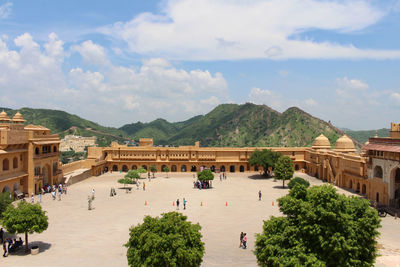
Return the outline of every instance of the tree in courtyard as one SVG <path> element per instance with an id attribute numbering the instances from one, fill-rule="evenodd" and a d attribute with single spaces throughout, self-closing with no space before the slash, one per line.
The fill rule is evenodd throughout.
<path id="1" fill-rule="evenodd" d="M 143 178 L 141 176 L 142 173 L 147 173 L 147 170 L 142 167 L 139 167 L 136 171 L 138 172 L 139 176 L 139 178 Z"/>
<path id="2" fill-rule="evenodd" d="M 149 168 L 149 169 L 152 173 L 154 178 L 156 171 L 157 173 L 157 170 L 156 165 L 151 165 Z"/>
<path id="3" fill-rule="evenodd" d="M 259 266 L 373 266 L 377 254 L 376 239 L 379 234 L 380 220 L 376 210 L 370 207 L 368 201 L 354 196 L 348 197 L 342 194 L 338 194 L 335 188 L 331 185 L 315 186 L 308 189 L 297 183 L 290 191 L 288 195 L 278 199 L 280 210 L 286 216 L 282 217 L 271 216 L 268 221 L 264 221 L 263 232 L 257 235 L 255 245 L 255 253 Z"/>
<path id="4" fill-rule="evenodd" d="M 262 167 L 265 175 L 268 175 L 269 169 L 270 168 L 274 169 L 276 163 L 281 154 L 268 149 L 263 149 L 265 150 L 255 150 L 251 155 L 249 159 L 249 164 L 252 166 L 256 165 Z"/>
<path id="5" fill-rule="evenodd" d="M 146 216 L 143 223 L 130 228 L 130 237 L 128 243 L 124 245 L 128 248 L 127 253 L 128 264 L 131 266 L 168 266 L 173 267 L 177 266 L 188 267 L 196 267 L 201 265 L 203 254 L 204 256 L 204 244 L 201 240 L 202 234 L 200 233 L 201 227 L 198 223 L 194 224 L 188 221 L 186 216 L 176 212 L 163 213 L 161 218 Z"/>
<path id="6" fill-rule="evenodd" d="M 2 214 L 12 202 L 12 198 L 10 193 L 8 192 L 2 192 L 4 193 L 0 193 L 0 219 L 2 218 Z"/>
<path id="7" fill-rule="evenodd" d="M 136 170 L 129 170 L 125 176 L 124 177 L 124 178 L 118 180 L 118 183 L 124 184 L 124 189 L 126 185 L 127 184 L 134 184 L 137 182 L 133 179 L 139 179 L 140 177 L 139 172 Z"/>
<path id="8" fill-rule="evenodd" d="M 167 174 L 167 178 L 168 178 L 168 174 L 170 170 L 171 169 L 167 166 L 164 166 L 162 170 L 164 172 Z"/>
<path id="9" fill-rule="evenodd" d="M 26 251 L 30 250 L 29 249 L 28 244 L 28 233 L 31 234 L 35 232 L 40 233 L 48 228 L 48 217 L 46 216 L 39 203 L 33 204 L 25 202 L 19 202 L 17 206 L 11 205 L 8 206 L 5 212 L 3 212 L 3 224 L 7 231 L 13 234 L 16 233 L 25 233 L 25 239 Z"/>
<path id="10" fill-rule="evenodd" d="M 126 186 L 126 184 L 135 184 L 136 182 L 130 178 L 125 178 L 127 177 L 123 178 L 122 178 L 118 180 L 118 183 L 120 183 L 124 185 L 124 189 Z"/>
<path id="11" fill-rule="evenodd" d="M 197 173 L 198 179 L 200 181 L 209 181 L 214 180 L 214 176 L 211 170 L 209 169 L 204 169 L 204 170 Z"/>
<path id="12" fill-rule="evenodd" d="M 310 185 L 310 183 L 306 180 L 300 177 L 296 177 L 292 179 L 291 179 L 289 183 L 288 182 L 288 186 L 290 189 L 293 188 L 295 184 L 301 184 L 305 186 L 307 189 Z"/>
<path id="13" fill-rule="evenodd" d="M 284 181 L 283 182 L 283 188 L 285 185 L 285 180 L 290 180 L 293 176 L 294 172 L 293 167 L 293 163 L 289 156 L 281 156 L 275 165 L 275 167 L 274 171 L 276 179 Z"/>

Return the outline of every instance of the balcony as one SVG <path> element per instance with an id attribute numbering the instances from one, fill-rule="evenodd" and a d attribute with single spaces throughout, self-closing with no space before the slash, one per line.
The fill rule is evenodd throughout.
<path id="1" fill-rule="evenodd" d="M 60 156 L 60 152 L 58 151 L 56 152 L 44 153 L 40 154 L 36 154 L 34 155 L 34 159 L 39 159 L 51 157 L 57 157 L 55 156 L 59 157 Z"/>

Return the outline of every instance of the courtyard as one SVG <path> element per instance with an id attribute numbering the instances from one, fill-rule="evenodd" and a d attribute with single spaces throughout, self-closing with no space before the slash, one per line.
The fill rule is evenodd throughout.
<path id="1" fill-rule="evenodd" d="M 276 200 L 287 193 L 288 189 L 281 189 L 282 182 L 271 179 L 261 179 L 255 174 L 227 174 L 227 179 L 220 181 L 217 174 L 212 189 L 200 190 L 193 188 L 193 173 L 170 173 L 168 178 L 163 174 L 158 173 L 150 183 L 146 178 L 140 181 L 146 183 L 146 190 L 133 188 L 131 193 L 126 193 L 117 182 L 125 173 L 107 173 L 97 177 L 92 177 L 68 187 L 68 195 L 62 195 L 62 201 L 52 200 L 49 193 L 42 198 L 42 205 L 49 218 L 49 228 L 41 234 L 34 234 L 29 236 L 30 245 L 38 244 L 41 252 L 37 255 L 13 255 L 0 259 L 1 266 L 46 266 L 55 264 L 61 266 L 127 266 L 125 242 L 129 239 L 129 227 L 141 223 L 145 215 L 158 216 L 162 213 L 177 210 L 173 203 L 179 197 L 181 204 L 184 197 L 187 201 L 187 207 L 184 211 L 182 204 L 179 211 L 188 216 L 188 220 L 194 223 L 201 223 L 205 253 L 202 266 L 257 266 L 256 258 L 253 253 L 255 234 L 262 231 L 263 220 L 268 219 L 271 215 L 279 216 L 280 212 Z M 400 242 L 398 238 L 400 231 L 400 220 L 389 216 L 382 219 L 381 235 L 379 239 L 379 252 L 382 256 L 378 258 L 376 266 L 400 266 Z M 248 234 L 248 249 L 244 250 L 239 248 L 239 236 L 242 231 Z M 95 189 L 94 209 L 89 211 L 87 198 L 93 189 Z M 321 181 L 300 173 L 294 175 L 306 178 L 313 185 L 320 185 Z M 116 188 L 117 196 L 110 197 L 110 187 Z M 258 200 L 258 190 L 262 190 L 262 201 Z M 352 194 L 339 188 L 339 193 Z"/>

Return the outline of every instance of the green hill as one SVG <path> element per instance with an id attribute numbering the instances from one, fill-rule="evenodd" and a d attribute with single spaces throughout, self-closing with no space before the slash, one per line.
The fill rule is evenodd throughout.
<path id="1" fill-rule="evenodd" d="M 107 146 L 114 140 L 121 142 L 132 139 L 138 141 L 139 138 L 153 138 L 156 145 L 192 145 L 199 140 L 202 146 L 236 146 L 240 147 L 249 146 L 309 146 L 318 135 L 322 133 L 328 137 L 332 144 L 344 133 L 329 123 L 316 118 L 296 107 L 289 108 L 285 112 L 280 113 L 264 105 L 258 105 L 247 103 L 242 105 L 236 104 L 221 104 L 205 115 L 196 116 L 185 121 L 172 123 L 160 118 L 148 123 L 138 122 L 125 125 L 119 128 L 106 127 L 63 111 L 56 110 L 24 108 L 17 110 L 5 109 L 11 118 L 18 110 L 30 124 L 37 124 L 42 125 L 50 129 L 52 133 L 57 133 L 62 137 L 66 134 L 74 134 L 84 136 L 97 136 L 99 146 Z M 361 135 L 353 135 L 354 131 L 349 131 L 348 134 L 358 140 Z M 356 141 L 356 145 L 360 148 L 361 144 Z"/>
<path id="2" fill-rule="evenodd" d="M 361 143 L 363 144 L 368 141 L 370 137 L 374 137 L 376 133 L 377 133 L 379 137 L 389 137 L 390 135 L 390 129 L 388 129 L 382 128 L 384 129 L 374 130 L 364 130 L 360 131 L 346 130 L 345 133 L 357 140 Z"/>

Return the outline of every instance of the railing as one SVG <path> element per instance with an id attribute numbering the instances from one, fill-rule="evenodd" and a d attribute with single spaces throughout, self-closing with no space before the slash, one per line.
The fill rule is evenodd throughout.
<path id="1" fill-rule="evenodd" d="M 34 157 L 35 158 L 45 158 L 49 157 L 58 156 L 60 155 L 60 153 L 58 150 L 57 152 L 43 153 L 39 154 L 35 154 Z"/>

